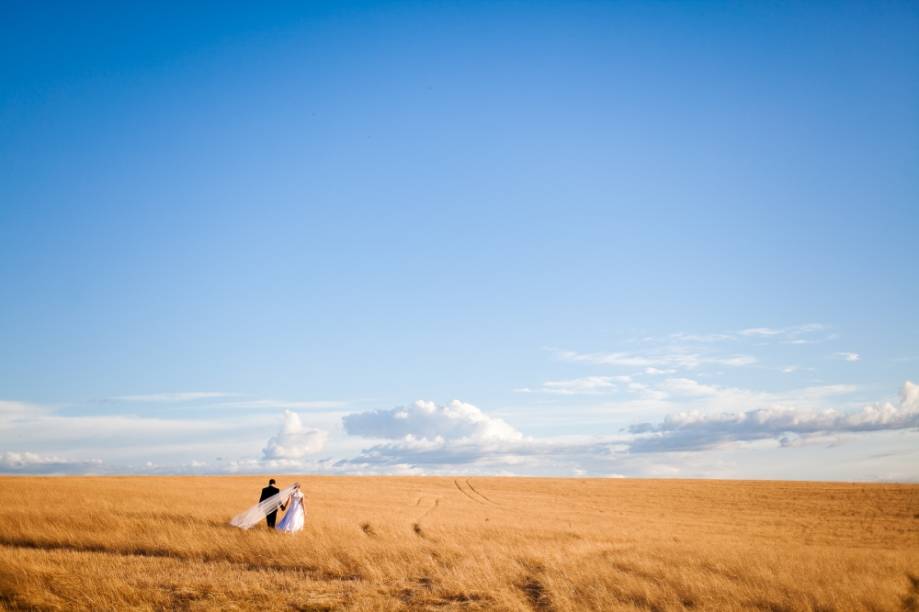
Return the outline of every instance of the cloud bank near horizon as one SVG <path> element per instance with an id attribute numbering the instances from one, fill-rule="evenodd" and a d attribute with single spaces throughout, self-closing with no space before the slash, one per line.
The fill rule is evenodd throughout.
<path id="1" fill-rule="evenodd" d="M 259 458 L 229 460 L 219 465 L 197 461 L 182 465 L 145 464 L 130 471 L 144 473 L 247 473 L 316 471 L 326 473 L 412 474 L 460 473 L 558 475 L 680 475 L 676 467 L 668 474 L 665 466 L 688 463 L 714 450 L 730 448 L 738 444 L 765 443 L 779 452 L 814 442 L 839 444 L 834 436 L 845 435 L 852 440 L 881 433 L 916 433 L 919 429 L 919 385 L 906 380 L 896 401 L 880 401 L 849 412 L 826 408 L 796 408 L 781 404 L 744 411 L 724 412 L 685 411 L 667 415 L 658 422 L 635 423 L 618 435 L 528 437 L 503 419 L 488 414 L 473 405 L 456 400 L 442 405 L 427 401 L 386 409 L 350 413 L 341 418 L 342 431 L 349 437 L 371 441 L 350 458 L 320 457 L 329 439 L 329 431 L 305 425 L 308 416 L 285 409 L 280 429 L 268 439 Z M 0 455 L 0 469 L 6 473 L 45 474 L 118 473 L 120 468 L 97 459 L 79 459 L 21 451 L 7 451 Z M 659 387 L 678 396 L 688 396 L 697 401 L 749 401 L 756 394 L 697 383 L 690 378 L 663 379 Z M 852 391 L 846 385 L 801 390 L 796 395 L 821 403 Z M 24 403 L 2 402 L 0 414 L 19 419 L 36 409 Z M 762 401 L 774 401 L 776 397 L 758 398 Z M 919 478 L 914 472 L 907 479 Z"/>
<path id="2" fill-rule="evenodd" d="M 88 405 L 83 411 L 16 401 L 0 401 L 0 473 L 231 473 L 298 472 L 398 474 L 476 473 L 480 474 L 782 477 L 787 474 L 814 478 L 919 479 L 919 386 L 907 379 L 897 399 L 873 401 L 860 384 L 823 382 L 816 375 L 816 366 L 835 363 L 854 373 L 866 367 L 859 353 L 824 346 L 838 337 L 822 324 L 786 327 L 752 327 L 703 335 L 683 332 L 629 339 L 613 350 L 585 352 L 549 349 L 568 376 L 553 377 L 531 386 L 508 389 L 526 405 L 494 412 L 457 399 L 444 404 L 423 400 L 390 408 L 356 411 L 353 401 L 308 399 L 274 400 L 225 391 L 188 391 L 117 395 Z M 773 383 L 756 388 L 724 382 L 771 378 Z M 805 472 L 789 462 L 797 453 L 805 458 Z M 803 352 L 818 360 L 809 364 L 790 359 Z"/>

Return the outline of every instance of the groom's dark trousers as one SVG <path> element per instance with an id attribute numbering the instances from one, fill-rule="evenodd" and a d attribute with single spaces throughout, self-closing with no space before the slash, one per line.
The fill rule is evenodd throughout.
<path id="1" fill-rule="evenodd" d="M 281 492 L 275 487 L 270 485 L 267 487 L 263 488 L 260 496 L 259 503 Z M 266 522 L 269 528 L 274 528 L 277 517 L 277 510 L 276 510 L 266 515 Z"/>

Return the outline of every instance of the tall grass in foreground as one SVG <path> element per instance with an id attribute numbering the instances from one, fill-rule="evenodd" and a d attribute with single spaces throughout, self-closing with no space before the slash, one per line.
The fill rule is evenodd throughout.
<path id="1" fill-rule="evenodd" d="M 244 532 L 226 525 L 231 516 L 254 503 L 265 478 L 221 477 L 181 478 L 0 478 L 0 606 L 12 609 L 332 609 L 677 610 L 919 610 L 919 486 L 770 482 L 471 478 L 399 478 L 299 477 L 307 496 L 307 528 L 293 537 L 258 528 Z"/>

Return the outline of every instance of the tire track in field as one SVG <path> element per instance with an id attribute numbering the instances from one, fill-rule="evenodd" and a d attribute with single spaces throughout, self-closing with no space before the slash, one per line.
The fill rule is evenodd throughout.
<path id="1" fill-rule="evenodd" d="M 465 496 L 469 499 L 477 503 L 484 505 L 485 503 L 484 501 L 476 497 L 474 497 L 468 492 L 462 488 L 458 481 L 459 480 L 454 479 L 454 483 L 457 489 Z"/>
<path id="2" fill-rule="evenodd" d="M 490 504 L 497 506 L 501 505 L 495 502 L 477 490 L 471 483 L 468 478 L 467 480 L 466 478 L 465 483 L 470 490 Z"/>

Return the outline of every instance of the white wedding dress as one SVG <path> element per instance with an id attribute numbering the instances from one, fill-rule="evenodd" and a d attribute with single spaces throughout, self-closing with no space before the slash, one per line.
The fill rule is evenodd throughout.
<path id="1" fill-rule="evenodd" d="M 290 501 L 290 505 L 280 522 L 275 528 L 279 531 L 289 533 L 299 532 L 303 529 L 305 520 L 305 513 L 303 500 L 304 496 L 300 490 L 296 490 L 291 494 Z"/>

